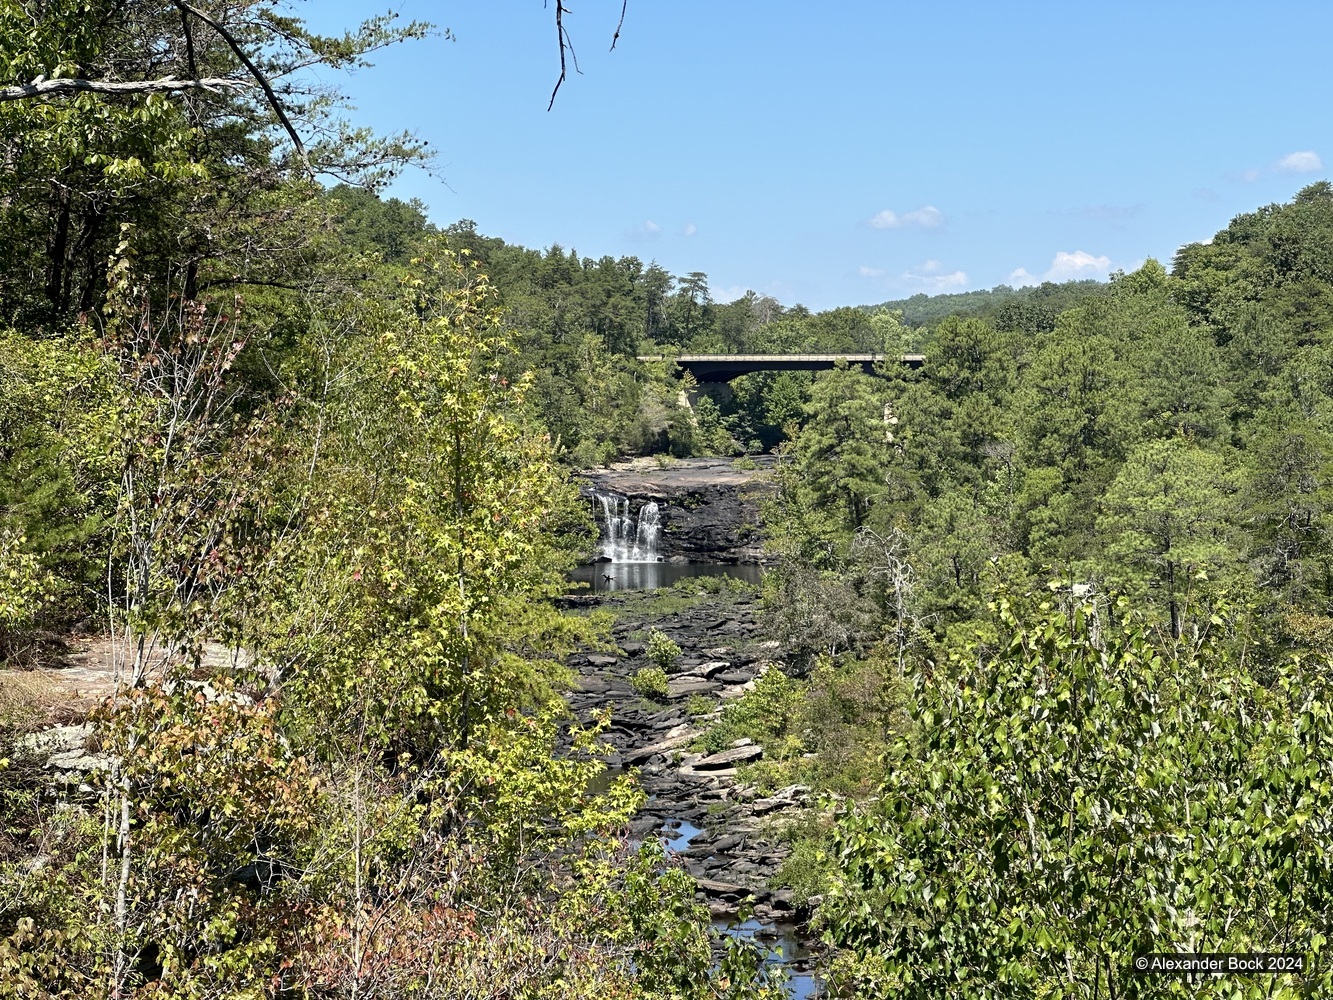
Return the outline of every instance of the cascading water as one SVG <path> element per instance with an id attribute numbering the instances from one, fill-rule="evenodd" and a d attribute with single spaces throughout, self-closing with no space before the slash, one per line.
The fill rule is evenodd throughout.
<path id="1" fill-rule="evenodd" d="M 602 513 L 602 534 L 600 546 L 601 555 L 616 563 L 641 562 L 659 561 L 658 544 L 661 532 L 661 514 L 659 505 L 651 500 L 643 505 L 635 516 L 628 498 L 615 494 L 595 493 L 594 498 L 600 505 Z"/>

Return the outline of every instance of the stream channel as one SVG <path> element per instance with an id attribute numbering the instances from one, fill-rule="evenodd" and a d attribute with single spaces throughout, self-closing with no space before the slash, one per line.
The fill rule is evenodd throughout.
<path id="1" fill-rule="evenodd" d="M 716 927 L 728 934 L 753 939 L 768 950 L 768 962 L 787 967 L 789 995 L 800 1000 L 817 995 L 810 948 L 800 929 L 811 914 L 785 890 L 771 890 L 767 883 L 789 853 L 774 830 L 789 809 L 792 816 L 806 800 L 808 789 L 795 785 L 764 796 L 737 778 L 737 765 L 762 758 L 763 747 L 746 743 L 711 754 L 690 752 L 690 745 L 707 728 L 711 715 L 697 715 L 701 698 L 713 702 L 715 712 L 726 700 L 742 696 L 766 669 L 778 669 L 780 650 L 760 632 L 756 588 L 731 589 L 695 602 L 673 600 L 670 610 L 655 607 L 653 590 L 689 577 L 726 576 L 757 584 L 763 569 L 757 565 L 664 561 L 656 557 L 661 528 L 657 504 L 643 503 L 634 509 L 623 497 L 598 495 L 595 499 L 600 538 L 600 561 L 578 568 L 573 578 L 587 587 L 566 600 L 571 607 L 602 607 L 614 613 L 613 653 L 579 652 L 567 661 L 577 674 L 576 689 L 569 694 L 570 707 L 583 719 L 596 709 L 611 708 L 611 723 L 604 737 L 616 750 L 607 759 L 606 783 L 627 768 L 635 768 L 649 801 L 631 825 L 632 837 L 657 837 L 695 879 Z M 649 664 L 645 637 L 656 628 L 681 646 L 682 654 L 668 672 L 668 697 L 657 704 L 644 701 L 630 683 L 637 670 Z M 742 922 L 737 911 L 747 900 L 753 914 Z"/>

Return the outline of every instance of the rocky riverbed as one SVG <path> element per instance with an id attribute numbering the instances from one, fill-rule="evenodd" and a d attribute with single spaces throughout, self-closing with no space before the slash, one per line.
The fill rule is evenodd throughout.
<path id="1" fill-rule="evenodd" d="M 575 713 L 586 720 L 596 709 L 611 709 L 611 723 L 604 737 L 616 750 L 607 763 L 616 769 L 635 768 L 649 800 L 631 827 L 638 837 L 662 836 L 698 884 L 698 895 L 719 923 L 733 924 L 743 903 L 751 909 L 759 938 L 787 937 L 787 964 L 798 977 L 808 972 L 808 959 L 790 960 L 791 941 L 809 945 L 804 929 L 812 913 L 788 891 L 767 885 L 789 854 L 779 829 L 807 800 L 810 790 L 797 784 L 763 795 L 739 777 L 739 767 L 763 757 L 764 748 L 744 740 L 711 755 L 691 751 L 724 701 L 743 696 L 766 670 L 782 668 L 779 644 L 765 639 L 758 620 L 758 596 L 750 589 L 700 600 L 695 606 L 663 614 L 655 607 L 661 602 L 640 594 L 571 599 L 572 604 L 604 607 L 617 615 L 612 635 L 616 652 L 578 652 L 568 663 L 577 673 L 577 687 L 567 698 Z M 652 703 L 635 692 L 631 680 L 638 670 L 649 665 L 645 636 L 650 629 L 662 631 L 683 651 L 669 671 L 666 699 Z M 710 711 L 700 712 L 705 700 L 712 703 Z"/>

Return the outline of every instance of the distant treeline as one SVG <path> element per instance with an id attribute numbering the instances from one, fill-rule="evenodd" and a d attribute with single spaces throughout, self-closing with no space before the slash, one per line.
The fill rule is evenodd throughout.
<path id="1" fill-rule="evenodd" d="M 1036 331 L 1052 328 L 1056 315 L 1089 297 L 1104 293 L 1108 287 L 1106 282 L 1086 279 L 1058 283 L 1047 281 L 1035 286 L 1013 287 L 1003 284 L 987 290 L 931 295 L 918 293 L 910 297 L 862 307 L 867 313 L 887 310 L 901 313 L 903 323 L 909 326 L 931 326 L 947 316 L 965 316 L 989 318 L 1000 328 Z"/>

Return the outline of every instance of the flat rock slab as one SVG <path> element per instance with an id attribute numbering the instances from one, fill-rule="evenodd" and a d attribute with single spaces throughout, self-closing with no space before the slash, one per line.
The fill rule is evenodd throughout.
<path id="1" fill-rule="evenodd" d="M 698 878 L 696 883 L 701 891 L 710 898 L 738 902 L 751 896 L 755 895 L 756 891 L 744 886 L 705 878 Z"/>
<path id="2" fill-rule="evenodd" d="M 718 683 L 696 677 L 683 677 L 669 680 L 667 697 L 674 700 L 689 697 L 695 695 L 709 694 L 719 691 L 722 685 Z"/>
<path id="3" fill-rule="evenodd" d="M 763 747 L 758 745 L 747 745 L 724 750 L 706 757 L 700 760 L 691 762 L 690 766 L 697 771 L 706 771 L 728 769 L 739 763 L 757 759 L 763 756 Z"/>
<path id="4" fill-rule="evenodd" d="M 687 744 L 699 736 L 700 732 L 692 729 L 677 733 L 674 730 L 664 738 L 646 746 L 624 752 L 623 759 L 626 764 L 634 764 L 648 760 L 654 756 L 669 752 Z"/>
<path id="5" fill-rule="evenodd" d="M 775 460 L 769 456 L 756 456 L 754 469 L 738 469 L 731 459 L 705 458 L 681 459 L 664 466 L 651 461 L 638 460 L 614 464 L 607 470 L 599 470 L 588 475 L 589 479 L 602 488 L 629 495 L 666 499 L 672 495 L 704 487 L 737 487 L 749 484 L 757 475 L 771 467 Z"/>
<path id="6" fill-rule="evenodd" d="M 92 734 L 92 726 L 88 724 L 58 726 L 25 736 L 22 740 L 22 744 L 40 753 L 51 755 L 63 754 L 75 750 L 82 752 L 84 745 Z"/>

